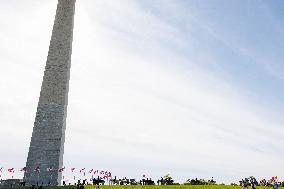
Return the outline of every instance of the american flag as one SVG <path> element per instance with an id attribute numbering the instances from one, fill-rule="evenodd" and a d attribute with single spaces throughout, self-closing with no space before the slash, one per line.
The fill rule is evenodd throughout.
<path id="1" fill-rule="evenodd" d="M 81 169 L 80 168 L 80 173 L 85 171 L 85 168 Z"/>
<path id="2" fill-rule="evenodd" d="M 39 172 L 40 172 L 40 167 L 38 165 L 34 170 L 34 171 Z"/>
<path id="3" fill-rule="evenodd" d="M 10 168 L 9 170 L 8 168 L 8 172 L 14 173 L 12 172 L 14 172 L 14 168 Z"/>
<path id="4" fill-rule="evenodd" d="M 92 173 L 94 173 L 94 175 L 100 171 L 98 170 L 96 170 Z"/>
<path id="5" fill-rule="evenodd" d="M 53 171 L 53 167 L 48 167 L 46 170 L 49 172 Z"/>
<path id="6" fill-rule="evenodd" d="M 63 172 L 65 168 L 64 166 L 63 168 L 62 168 L 57 171 L 62 172 Z"/>

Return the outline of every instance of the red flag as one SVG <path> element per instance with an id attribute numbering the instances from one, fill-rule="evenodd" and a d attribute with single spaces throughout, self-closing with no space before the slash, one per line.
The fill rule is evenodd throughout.
<path id="1" fill-rule="evenodd" d="M 22 171 L 26 172 L 26 167 L 25 167 L 21 169 L 19 170 Z"/>
<path id="2" fill-rule="evenodd" d="M 75 172 L 75 168 L 71 168 L 72 173 L 74 170 Z"/>
<path id="3" fill-rule="evenodd" d="M 8 168 L 8 172 L 13 173 L 14 172 L 14 168 L 10 168 L 9 170 Z"/>
<path id="4" fill-rule="evenodd" d="M 80 168 L 80 173 L 85 171 L 85 168 L 81 169 Z"/>
<path id="5" fill-rule="evenodd" d="M 64 166 L 63 168 L 62 168 L 57 171 L 62 172 L 63 172 L 65 168 Z"/>
<path id="6" fill-rule="evenodd" d="M 108 171 L 106 171 L 104 172 L 104 176 L 108 181 Z"/>

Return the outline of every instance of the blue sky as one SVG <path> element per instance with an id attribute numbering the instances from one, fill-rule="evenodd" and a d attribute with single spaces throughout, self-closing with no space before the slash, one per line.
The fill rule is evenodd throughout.
<path id="1" fill-rule="evenodd" d="M 282 1 L 210 1 L 206 2 L 196 1 L 169 1 L 177 6 L 162 9 L 164 2 L 155 3 L 149 2 L 141 6 L 149 12 L 149 6 L 151 12 L 162 20 L 174 26 L 183 35 L 175 36 L 185 41 L 185 46 L 181 47 L 171 44 L 169 48 L 182 56 L 195 59 L 197 64 L 203 69 L 207 69 L 213 72 L 242 90 L 246 91 L 253 94 L 246 96 L 251 100 L 279 110 L 283 110 L 283 55 L 282 51 L 283 47 L 283 11 L 281 11 L 284 5 Z M 204 61 L 202 56 L 209 56 L 212 61 Z"/>
<path id="2" fill-rule="evenodd" d="M 142 173 L 155 179 L 169 173 L 180 182 L 197 177 L 209 179 L 213 176 L 219 182 L 236 182 L 243 177 L 254 175 L 258 178 L 267 178 L 276 175 L 283 180 L 284 176 L 280 169 L 274 168 L 284 166 L 282 158 L 284 154 L 282 136 L 284 132 L 283 106 L 284 102 L 284 67 L 282 50 L 284 45 L 283 11 L 284 5 L 283 1 L 186 1 L 139 0 L 104 1 L 84 0 L 76 2 L 76 10 L 70 84 L 64 162 L 66 167 L 105 169 L 112 171 L 114 175 L 141 178 Z M 0 146 L 1 155 L 0 164 L 6 167 L 22 168 L 25 164 L 49 43 L 57 1 L 53 0 L 48 1 L 30 0 L 24 2 L 19 0 L 0 1 L 0 60 L 2 69 L 0 71 L 0 102 L 1 144 L 12 144 Z M 8 178 L 12 175 L 5 173 L 2 178 Z M 66 178 L 71 174 L 66 172 Z"/>

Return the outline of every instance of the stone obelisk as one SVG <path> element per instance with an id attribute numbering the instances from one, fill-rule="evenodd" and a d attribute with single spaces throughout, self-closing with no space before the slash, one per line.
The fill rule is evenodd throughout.
<path id="1" fill-rule="evenodd" d="M 46 184 L 57 185 L 61 183 L 62 172 L 58 171 L 63 167 L 63 159 L 67 108 L 68 98 L 68 90 L 70 70 L 71 56 L 75 7 L 75 0 L 58 0 L 57 8 L 47 59 L 37 110 L 28 156 L 26 164 L 26 171 L 24 175 L 24 180 L 27 185 L 39 184 L 48 185 Z"/>

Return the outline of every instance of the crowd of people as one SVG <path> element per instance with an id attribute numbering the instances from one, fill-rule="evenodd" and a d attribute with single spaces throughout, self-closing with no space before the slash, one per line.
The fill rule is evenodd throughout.
<path id="1" fill-rule="evenodd" d="M 79 189 L 81 185 L 82 186 L 91 184 L 96 185 L 102 185 L 106 184 L 113 185 L 155 185 L 155 181 L 150 178 L 144 178 L 138 181 L 135 180 L 137 179 L 129 179 L 125 177 L 118 179 L 115 175 L 115 177 L 110 179 L 107 181 L 106 181 L 99 177 L 90 179 L 91 183 L 90 181 L 89 183 L 87 179 L 81 180 L 83 181 L 79 180 L 78 181 L 76 184 Z M 168 181 L 168 179 L 162 179 L 157 181 L 158 184 L 163 185 L 167 183 Z M 66 186 L 67 185 L 64 180 L 62 185 Z M 107 182 L 109 183 L 106 183 Z"/>
<path id="2" fill-rule="evenodd" d="M 273 187 L 273 189 L 278 189 L 280 187 L 284 187 L 284 181 L 278 181 L 278 180 L 277 176 L 275 176 L 270 179 L 266 180 L 267 179 L 263 179 L 259 181 L 258 181 L 253 177 L 251 175 L 251 177 L 243 179 L 240 181 L 239 182 L 242 187 L 242 189 L 248 189 L 250 187 L 252 189 L 256 189 L 257 186 L 264 186 Z"/>

